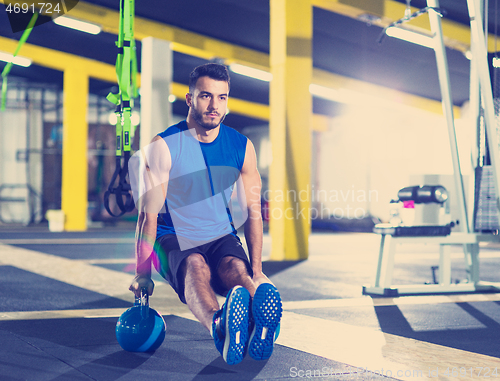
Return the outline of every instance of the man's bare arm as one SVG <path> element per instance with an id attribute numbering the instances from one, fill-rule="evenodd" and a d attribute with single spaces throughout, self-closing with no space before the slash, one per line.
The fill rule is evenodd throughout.
<path id="1" fill-rule="evenodd" d="M 269 282 L 268 278 L 262 273 L 262 258 L 263 236 L 263 227 L 261 209 L 261 178 L 257 168 L 257 161 L 254 147 L 250 140 L 248 140 L 245 157 L 245 161 L 241 171 L 241 177 L 244 189 L 244 201 L 242 205 L 246 205 L 248 216 L 244 226 L 244 232 L 249 254 L 251 264 L 254 275 L 254 279 L 260 283 L 264 281 Z"/>
<path id="2" fill-rule="evenodd" d="M 141 150 L 141 165 L 137 177 L 140 182 L 138 193 L 139 196 L 136 202 L 138 210 L 138 218 L 136 230 L 136 242 L 135 246 L 136 260 L 136 275 L 129 289 L 139 296 L 142 288 L 147 288 L 150 295 L 152 294 L 154 285 L 151 279 L 151 257 L 156 237 L 157 221 L 157 217 L 163 206 L 165 201 L 170 168 L 170 153 L 166 144 L 161 137 L 156 136 L 148 146 Z"/>

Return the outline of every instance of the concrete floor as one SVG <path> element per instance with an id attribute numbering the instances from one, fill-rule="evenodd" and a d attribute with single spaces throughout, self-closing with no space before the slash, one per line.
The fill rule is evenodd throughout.
<path id="1" fill-rule="evenodd" d="M 116 341 L 114 330 L 117 318 L 134 301 L 128 288 L 133 272 L 133 245 L 134 227 L 125 225 L 113 228 L 94 228 L 84 233 L 51 233 L 46 227 L 0 228 L 0 380 L 222 380 L 276 380 L 299 379 L 336 380 L 408 379 L 459 380 L 500 377 L 500 293 L 478 294 L 411 296 L 395 298 L 374 298 L 362 295 L 362 286 L 373 282 L 380 238 L 374 234 L 312 234 L 310 238 L 310 255 L 308 260 L 299 262 L 264 262 L 264 269 L 281 292 L 284 308 L 281 333 L 271 360 L 260 362 L 247 358 L 236 366 L 227 366 L 219 355 L 210 336 L 156 273 L 156 289 L 150 300 L 150 305 L 163 315 L 167 325 L 167 335 L 161 347 L 155 353 L 131 353 L 123 351 Z M 439 264 L 437 247 L 413 245 L 401 249 L 396 258 L 394 281 L 419 284 L 432 281 L 431 267 Z M 496 244 L 481 248 L 481 280 L 500 281 L 500 250 Z M 460 247 L 454 247 L 452 279 L 463 280 L 466 276 Z M 264 257 L 269 257 L 270 238 L 265 236 Z"/>

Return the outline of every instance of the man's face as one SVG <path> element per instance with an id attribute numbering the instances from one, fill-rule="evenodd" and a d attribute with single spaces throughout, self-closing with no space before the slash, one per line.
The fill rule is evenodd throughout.
<path id="1" fill-rule="evenodd" d="M 227 82 L 215 80 L 206 76 L 198 78 L 193 94 L 188 94 L 186 98 L 187 104 L 194 119 L 200 126 L 208 130 L 218 127 L 225 117 L 227 109 L 227 102 L 229 90 Z"/>

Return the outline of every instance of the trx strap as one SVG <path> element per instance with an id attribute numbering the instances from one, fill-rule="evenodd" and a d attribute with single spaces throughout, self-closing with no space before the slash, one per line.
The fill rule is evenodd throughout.
<path id="1" fill-rule="evenodd" d="M 107 191 L 104 195 L 104 205 L 108 213 L 116 218 L 133 210 L 135 206 L 131 191 L 131 186 L 128 182 L 127 178 L 133 132 L 131 128 L 131 116 L 133 104 L 133 98 L 138 96 L 136 83 L 137 71 L 137 64 L 134 35 L 134 0 L 120 0 L 120 15 L 118 40 L 116 44 L 118 49 L 116 64 L 116 71 L 119 88 L 119 94 L 108 93 L 107 99 L 116 106 L 115 112 L 116 118 L 116 167 Z M 113 213 L 109 205 L 109 198 L 111 194 L 115 195 L 116 203 L 120 210 L 119 214 Z"/>
<path id="2" fill-rule="evenodd" d="M 11 69 L 13 62 L 12 61 L 7 63 L 3 70 L 1 74 L 2 80 L 2 88 L 1 92 L 2 96 L 1 105 L 1 111 L 5 111 L 6 104 L 7 90 L 7 77 Z M 39 13 L 35 12 L 23 33 L 19 41 L 15 51 L 13 54 L 13 60 L 15 56 L 16 57 L 19 51 L 28 38 L 35 24 Z"/>

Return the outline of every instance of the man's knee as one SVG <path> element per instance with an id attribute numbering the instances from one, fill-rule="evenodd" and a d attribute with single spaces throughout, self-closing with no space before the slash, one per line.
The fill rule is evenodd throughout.
<path id="1" fill-rule="evenodd" d="M 245 263 L 242 259 L 235 257 L 231 256 L 227 256 L 222 258 L 219 265 L 218 271 L 220 275 L 225 274 L 229 272 L 233 273 L 248 274 L 247 268 Z"/>
<path id="2" fill-rule="evenodd" d="M 184 274 L 191 273 L 210 275 L 210 269 L 205 259 L 202 255 L 197 253 L 193 253 L 187 257 L 184 261 L 183 265 L 184 269 Z"/>

